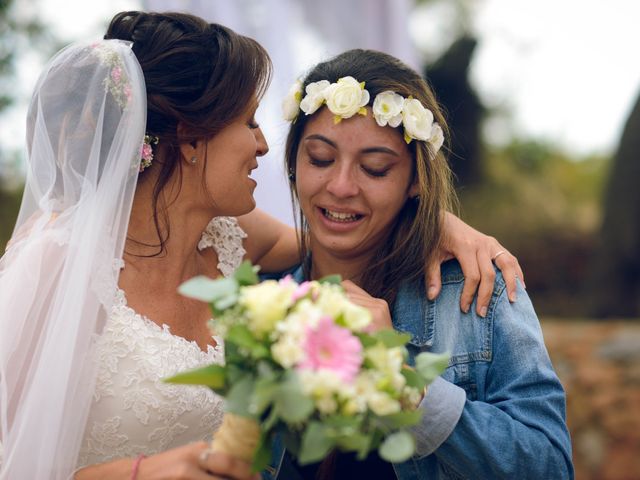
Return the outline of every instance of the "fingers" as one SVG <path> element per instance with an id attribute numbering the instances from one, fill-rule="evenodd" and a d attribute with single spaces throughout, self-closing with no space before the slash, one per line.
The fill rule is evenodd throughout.
<path id="1" fill-rule="evenodd" d="M 258 478 L 255 473 L 251 472 L 251 465 L 247 462 L 221 452 L 213 452 L 207 448 L 198 456 L 199 464 L 202 469 L 211 473 L 215 477 L 216 475 L 223 478 L 230 478 L 236 480 L 244 480 Z"/>
<path id="2" fill-rule="evenodd" d="M 428 268 L 427 273 L 425 278 L 427 291 L 427 295 L 428 299 L 432 301 L 439 295 L 441 288 L 441 276 L 440 261 L 436 260 L 437 261 L 432 261 Z"/>
<path id="3" fill-rule="evenodd" d="M 496 276 L 491 259 L 485 250 L 480 250 L 477 255 L 477 261 L 480 272 L 480 282 L 476 304 L 476 313 L 482 318 L 486 317 L 490 300 L 494 287 L 495 278 Z"/>
<path id="4" fill-rule="evenodd" d="M 460 300 L 460 307 L 463 312 L 468 313 L 476 291 L 481 280 L 480 269 L 478 263 L 477 253 L 464 252 L 466 253 L 458 257 L 458 258 L 464 277 L 464 285 Z"/>
<path id="5" fill-rule="evenodd" d="M 506 284 L 508 299 L 512 302 L 516 301 L 517 297 L 516 291 L 517 289 L 517 279 L 520 278 L 524 285 L 523 272 L 516 258 L 512 254 L 505 250 L 505 253 L 495 258 L 494 262 L 501 271 Z"/>

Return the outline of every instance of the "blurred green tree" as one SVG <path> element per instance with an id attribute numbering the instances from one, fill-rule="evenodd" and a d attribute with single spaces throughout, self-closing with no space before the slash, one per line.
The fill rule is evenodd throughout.
<path id="1" fill-rule="evenodd" d="M 639 96 L 625 124 L 618 148 L 613 159 L 604 200 L 604 213 L 597 253 L 594 257 L 589 289 L 592 302 L 592 315 L 599 317 L 633 317 L 640 318 L 640 189 L 638 185 L 640 178 L 640 96 Z"/>
<path id="2" fill-rule="evenodd" d="M 469 72 L 472 59 L 477 43 L 476 39 L 468 34 L 464 34 L 457 38 L 445 53 L 435 62 L 426 68 L 425 76 L 435 91 L 438 101 L 444 108 L 451 137 L 449 161 L 455 176 L 457 186 L 470 186 L 478 184 L 482 178 L 482 152 L 481 129 L 482 123 L 487 113 L 469 80 Z"/>

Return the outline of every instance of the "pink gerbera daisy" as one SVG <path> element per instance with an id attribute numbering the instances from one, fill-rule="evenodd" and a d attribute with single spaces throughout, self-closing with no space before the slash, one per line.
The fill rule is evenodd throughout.
<path id="1" fill-rule="evenodd" d="M 350 330 L 336 325 L 331 317 L 325 316 L 320 319 L 316 328 L 307 327 L 306 336 L 303 342 L 304 360 L 298 364 L 298 369 L 307 369 L 316 371 L 322 369 L 334 372 L 345 382 L 351 382 L 357 374 L 362 363 L 362 346 L 358 338 L 353 335 Z"/>

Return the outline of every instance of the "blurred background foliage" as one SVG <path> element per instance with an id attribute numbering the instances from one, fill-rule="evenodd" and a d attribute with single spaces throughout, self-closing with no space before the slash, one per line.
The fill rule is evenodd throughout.
<path id="1" fill-rule="evenodd" d="M 564 151 L 555 145 L 528 138 L 514 138 L 507 144 L 497 146 L 485 140 L 492 137 L 488 120 L 495 114 L 505 115 L 485 107 L 469 81 L 469 72 L 478 40 L 467 30 L 468 2 L 458 0 L 459 22 L 452 32 L 450 47 L 425 68 L 425 76 L 432 85 L 446 112 L 452 134 L 450 157 L 461 202 L 461 217 L 475 227 L 496 237 L 519 258 L 525 272 L 527 287 L 540 314 L 571 317 L 586 316 L 601 318 L 619 317 L 640 318 L 640 192 L 635 183 L 640 177 L 640 100 L 630 116 L 619 146 L 613 157 L 593 155 L 586 156 Z M 15 81 L 15 59 L 28 49 L 38 49 L 46 58 L 59 46 L 46 27 L 32 11 L 26 16 L 22 5 L 9 0 L 0 0 L 0 96 L 0 114 L 13 101 L 11 83 Z M 15 174 L 20 153 L 3 151 L 0 145 L 0 252 L 4 249 L 13 227 L 21 195 L 20 176 Z"/>

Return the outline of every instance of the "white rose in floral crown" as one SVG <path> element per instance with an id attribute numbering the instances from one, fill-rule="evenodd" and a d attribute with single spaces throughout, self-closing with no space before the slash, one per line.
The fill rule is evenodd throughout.
<path id="1" fill-rule="evenodd" d="M 325 93 L 327 106 L 331 112 L 335 115 L 334 120 L 337 124 L 342 119 L 347 119 L 358 113 L 366 116 L 366 111 L 365 107 L 369 101 L 370 97 L 369 93 L 364 87 L 364 82 L 360 83 L 351 76 L 340 78 L 336 83 L 330 85 Z"/>
<path id="2" fill-rule="evenodd" d="M 297 118 L 300 108 L 300 103 L 302 99 L 303 87 L 301 80 L 297 80 L 290 88 L 288 94 L 284 99 L 282 104 L 283 116 L 286 121 L 293 121 Z"/>
<path id="3" fill-rule="evenodd" d="M 372 108 L 375 119 L 378 125 L 382 127 L 388 125 L 395 128 L 402 122 L 402 112 L 404 101 L 404 97 L 392 91 L 384 91 L 376 96 Z"/>
<path id="4" fill-rule="evenodd" d="M 308 84 L 305 90 L 306 94 L 300 103 L 299 108 L 307 115 L 311 115 L 321 107 L 326 100 L 325 93 L 330 84 L 326 79 L 321 81 Z"/>
<path id="5" fill-rule="evenodd" d="M 404 100 L 403 110 L 402 112 L 405 137 L 405 142 L 410 143 L 411 139 L 415 139 L 423 141 L 428 141 L 432 135 L 433 119 L 433 115 L 431 111 L 423 106 L 419 100 L 411 98 Z"/>

